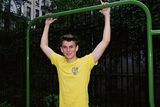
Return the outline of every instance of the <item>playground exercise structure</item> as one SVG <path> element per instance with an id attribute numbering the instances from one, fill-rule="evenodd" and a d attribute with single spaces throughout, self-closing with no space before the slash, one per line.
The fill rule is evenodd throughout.
<path id="1" fill-rule="evenodd" d="M 148 79 L 149 97 L 149 101 L 150 107 L 155 107 L 154 96 L 154 84 L 153 61 L 153 52 L 152 39 L 153 35 L 160 35 L 160 30 L 152 30 L 152 19 L 150 11 L 146 5 L 139 1 L 135 0 L 123 0 L 125 1 L 120 1 L 112 2 L 108 4 L 102 5 L 97 5 L 86 7 L 76 9 L 65 11 L 55 13 L 45 16 L 38 17 L 34 19 L 29 23 L 26 34 L 27 35 L 26 42 L 26 107 L 30 107 L 30 70 L 29 72 L 30 65 L 29 67 L 30 61 L 30 46 L 29 48 L 30 40 L 30 35 L 29 37 L 31 27 L 34 26 L 35 22 L 37 22 L 37 21 L 51 17 L 60 17 L 73 14 L 81 13 L 89 11 L 92 11 L 108 7 L 111 7 L 124 5 L 128 5 L 130 4 L 139 6 L 145 13 L 146 14 L 147 28 L 147 36 L 148 60 Z"/>

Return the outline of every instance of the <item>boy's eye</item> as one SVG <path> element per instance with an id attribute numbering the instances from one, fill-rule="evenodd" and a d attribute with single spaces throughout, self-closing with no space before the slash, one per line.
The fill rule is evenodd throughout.
<path id="1" fill-rule="evenodd" d="M 73 48 L 73 46 L 70 46 L 70 48 Z"/>
<path id="2" fill-rule="evenodd" d="M 63 48 L 66 48 L 66 46 L 63 46 Z"/>

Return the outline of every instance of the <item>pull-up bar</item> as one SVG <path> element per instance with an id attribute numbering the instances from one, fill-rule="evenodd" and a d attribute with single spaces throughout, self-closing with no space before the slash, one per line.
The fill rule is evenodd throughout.
<path id="1" fill-rule="evenodd" d="M 151 14 L 149 10 L 146 5 L 145 6 L 142 2 L 134 0 L 127 0 L 125 1 L 118 1 L 103 5 L 97 5 L 81 8 L 65 11 L 51 14 L 51 15 L 44 16 L 38 17 L 32 20 L 29 24 L 27 30 L 26 48 L 26 107 L 30 107 L 30 74 L 29 70 L 30 58 L 30 46 L 29 48 L 30 41 L 29 32 L 30 34 L 31 25 L 32 27 L 35 23 L 36 22 L 40 20 L 45 19 L 49 17 L 59 17 L 74 14 L 90 11 L 96 10 L 108 7 L 111 7 L 125 5 L 131 4 L 139 6 L 145 13 L 146 14 L 147 24 L 147 36 L 148 54 L 148 77 L 149 83 L 148 81 L 149 89 L 149 101 L 150 107 L 155 107 L 154 100 L 154 81 L 153 76 L 154 78 L 153 71 L 153 52 L 152 39 L 152 35 L 156 35 L 160 34 L 160 30 L 152 30 L 152 25 Z"/>

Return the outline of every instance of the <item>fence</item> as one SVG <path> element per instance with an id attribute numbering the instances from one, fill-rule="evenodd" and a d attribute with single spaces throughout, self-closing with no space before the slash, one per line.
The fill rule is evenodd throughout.
<path id="1" fill-rule="evenodd" d="M 25 60 L 25 30 L 27 25 L 25 21 L 24 21 L 22 17 L 17 17 L 10 13 L 1 12 L 0 15 L 0 107 L 14 107 L 21 107 L 25 105 Z"/>

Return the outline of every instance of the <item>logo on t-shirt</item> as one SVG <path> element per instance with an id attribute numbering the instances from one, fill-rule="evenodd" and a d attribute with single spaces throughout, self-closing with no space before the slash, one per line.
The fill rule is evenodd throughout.
<path id="1" fill-rule="evenodd" d="M 78 67 L 73 67 L 72 69 L 72 73 L 75 75 L 77 75 L 78 71 Z"/>

